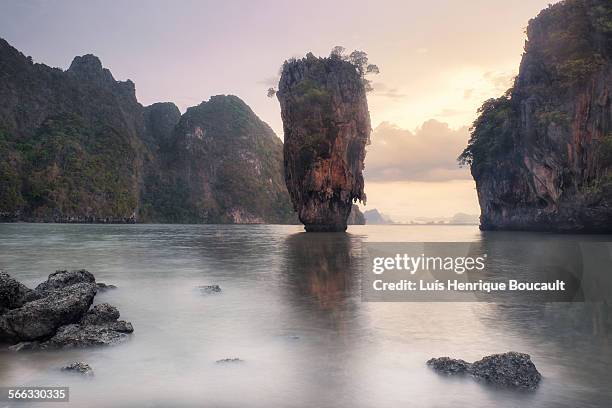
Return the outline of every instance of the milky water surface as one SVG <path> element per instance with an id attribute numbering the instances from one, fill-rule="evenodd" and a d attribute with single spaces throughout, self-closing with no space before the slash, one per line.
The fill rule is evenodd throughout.
<path id="1" fill-rule="evenodd" d="M 511 267 L 518 252 L 526 250 L 520 243 L 539 240 L 564 242 L 568 236 L 519 233 L 481 233 L 476 226 L 351 226 L 347 234 L 306 234 L 297 226 L 98 225 L 0 224 L 0 268 L 28 285 L 34 286 L 56 269 L 87 268 L 101 281 L 119 288 L 96 295 L 95 303 L 108 302 L 118 307 L 124 319 L 132 322 L 136 330 L 127 343 L 108 348 L 17 353 L 0 350 L 0 386 L 70 386 L 70 406 L 104 407 L 115 406 L 314 407 L 492 407 L 612 407 L 609 307 L 582 303 L 531 304 L 461 303 L 368 303 L 361 300 L 359 277 L 363 243 L 379 241 L 460 241 L 500 248 L 499 268 Z M 476 382 L 470 378 L 439 376 L 424 365 L 430 357 L 448 355 L 473 361 L 487 354 L 513 350 L 529 353 L 545 379 L 535 392 L 504 390 Z M 72 361 L 85 361 L 95 368 L 95 376 L 89 379 L 59 371 L 60 367 Z M 220 294 L 202 294 L 196 287 L 215 283 L 223 287 Z M 219 365 L 216 360 L 237 357 L 244 362 Z M 591 239 L 612 241 L 602 236 Z"/>

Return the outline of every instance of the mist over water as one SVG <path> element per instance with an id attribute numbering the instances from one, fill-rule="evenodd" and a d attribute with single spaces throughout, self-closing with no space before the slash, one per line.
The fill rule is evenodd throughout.
<path id="1" fill-rule="evenodd" d="M 118 307 L 124 319 L 132 322 L 136 330 L 127 343 L 108 348 L 16 353 L 0 350 L 0 386 L 70 386 L 70 406 L 105 407 L 109 406 L 330 407 L 436 407 L 459 406 L 484 407 L 611 407 L 612 395 L 609 382 L 612 360 L 610 307 L 586 303 L 497 304 L 493 303 L 367 303 L 361 301 L 360 256 L 365 242 L 396 241 L 474 242 L 495 250 L 498 268 L 510 267 L 532 239 L 565 242 L 569 236 L 526 233 L 481 233 L 476 226 L 350 226 L 348 234 L 305 234 L 300 226 L 100 225 L 0 224 L 0 268 L 31 287 L 57 269 L 85 268 L 94 273 L 98 282 L 118 285 L 118 289 L 97 294 L 95 303 L 108 302 Z M 536 392 L 504 390 L 476 382 L 472 378 L 439 376 L 424 364 L 429 358 L 447 355 L 472 361 L 487 355 L 511 350 L 528 353 L 544 377 Z M 95 369 L 95 376 L 89 379 L 59 371 L 61 367 L 72 361 L 85 361 Z M 204 295 L 197 286 L 219 284 L 223 292 Z M 216 360 L 237 357 L 245 361 L 218 365 Z M 607 241 L 609 237 L 584 237 L 580 239 Z"/>

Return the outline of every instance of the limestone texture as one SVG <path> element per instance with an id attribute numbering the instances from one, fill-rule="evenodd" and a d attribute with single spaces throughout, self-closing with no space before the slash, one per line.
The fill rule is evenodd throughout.
<path id="1" fill-rule="evenodd" d="M 345 231 L 353 202 L 365 200 L 363 172 L 366 146 L 369 142 L 371 128 L 364 81 L 353 64 L 337 57 L 319 58 L 310 53 L 303 59 L 286 61 L 283 66 L 277 96 L 280 102 L 284 133 L 284 162 L 285 180 L 294 208 L 307 231 Z"/>
<path id="2" fill-rule="evenodd" d="M 480 227 L 484 230 L 530 230 L 564 232 L 612 233 L 612 3 L 608 0 L 566 0 L 550 6 L 529 22 L 525 50 L 514 85 L 502 97 L 486 101 L 480 109 L 480 115 L 473 125 L 471 140 L 459 160 L 470 166 L 476 185 L 481 212 Z"/>

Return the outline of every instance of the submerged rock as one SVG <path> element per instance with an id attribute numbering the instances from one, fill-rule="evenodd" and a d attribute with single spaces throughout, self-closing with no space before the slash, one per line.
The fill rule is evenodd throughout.
<path id="1" fill-rule="evenodd" d="M 101 282 L 97 282 L 96 285 L 99 292 L 104 292 L 104 291 L 117 288 L 117 286 L 110 284 L 103 283 Z"/>
<path id="2" fill-rule="evenodd" d="M 501 354 L 496 354 L 484 357 L 480 360 L 470 364 L 460 359 L 452 359 L 448 357 L 433 358 L 427 361 L 427 365 L 439 372 L 451 375 L 456 374 L 468 373 L 477 379 L 493 384 L 509 387 L 532 389 L 537 387 L 542 377 L 531 360 L 528 354 L 513 352 L 509 352 Z"/>
<path id="3" fill-rule="evenodd" d="M 54 336 L 44 342 L 40 343 L 39 348 L 43 349 L 64 348 L 79 348 L 95 346 L 102 346 L 115 345 L 128 339 L 128 334 L 134 332 L 131 323 L 123 321 L 116 321 L 103 324 L 93 325 L 87 325 L 73 324 L 61 327 Z"/>
<path id="4" fill-rule="evenodd" d="M 340 58 L 318 58 L 309 53 L 305 58 L 284 62 L 277 96 L 280 102 L 284 131 L 284 158 L 285 180 L 294 208 L 307 231 L 345 231 L 354 200 L 365 201 L 364 184 L 362 173 L 364 167 L 365 147 L 369 142 L 371 128 L 364 83 L 363 79 L 353 64 Z"/>
<path id="5" fill-rule="evenodd" d="M 83 362 L 74 362 L 66 366 L 61 369 L 63 371 L 72 372 L 80 374 L 87 376 L 93 376 L 94 374 L 93 368 L 88 364 Z"/>
<path id="6" fill-rule="evenodd" d="M 198 287 L 202 293 L 220 293 L 222 290 L 219 285 L 215 285 L 203 285 Z"/>
<path id="7" fill-rule="evenodd" d="M 21 342 L 8 347 L 9 350 L 14 351 L 20 351 L 35 350 L 39 348 L 40 343 L 36 341 L 24 341 L 26 342 Z"/>
<path id="8" fill-rule="evenodd" d="M 95 284 L 86 283 L 78 283 L 73 285 L 51 291 L 46 297 L 31 302 L 25 303 L 22 307 L 8 311 L 0 317 L 0 341 L 13 342 L 36 340 L 52 336 L 56 331 L 61 326 L 79 321 L 91 305 L 96 292 Z"/>
<path id="9" fill-rule="evenodd" d="M 230 363 L 237 363 L 245 361 L 239 358 L 225 358 L 223 359 L 218 360 L 215 362 L 219 364 Z"/>
<path id="10" fill-rule="evenodd" d="M 531 360 L 528 354 L 513 352 L 508 352 L 501 354 L 496 354 L 484 357 L 480 360 L 472 363 L 470 373 L 475 377 L 484 381 L 504 386 L 527 388 L 531 389 L 537 387 L 541 379 L 541 375 Z"/>
<path id="11" fill-rule="evenodd" d="M 431 366 L 435 370 L 449 375 L 467 372 L 471 365 L 465 361 L 460 359 L 452 359 L 448 357 L 441 357 L 439 358 L 433 358 L 427 361 L 427 365 Z"/>

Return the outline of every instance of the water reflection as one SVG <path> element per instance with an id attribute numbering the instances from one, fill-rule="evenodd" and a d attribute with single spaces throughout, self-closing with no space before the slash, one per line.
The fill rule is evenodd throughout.
<path id="1" fill-rule="evenodd" d="M 286 240 L 286 266 L 285 271 L 290 287 L 294 290 L 290 297 L 300 299 L 309 299 L 320 309 L 326 311 L 341 309 L 358 289 L 358 280 L 360 271 L 359 256 L 361 241 L 359 237 L 341 233 L 324 233 L 316 234 L 300 233 L 289 236 Z"/>
<path id="2" fill-rule="evenodd" d="M 610 406 L 609 367 L 612 361 L 608 337 L 611 329 L 609 308 L 583 303 L 544 304 L 446 303 L 369 303 L 361 301 L 360 274 L 365 242 L 395 241 L 400 242 L 476 242 L 475 250 L 491 254 L 496 267 L 487 272 L 491 278 L 513 276 L 546 276 L 552 263 L 571 276 L 581 276 L 579 267 L 610 253 L 578 251 L 566 236 L 535 234 L 481 234 L 475 227 L 439 226 L 354 226 L 351 234 L 304 234 L 298 226 L 121 226 L 33 225 L 0 225 L 0 267 L 33 285 L 56 268 L 88 267 L 103 281 L 119 285 L 119 289 L 99 295 L 98 301 L 114 304 L 137 329 L 131 341 L 118 347 L 24 354 L 0 352 L 0 385 L 70 385 L 71 406 L 188 406 L 395 407 L 399 406 L 544 407 Z M 448 355 L 474 360 L 488 354 L 513 349 L 531 354 L 545 378 L 537 392 L 525 394 L 495 389 L 467 379 L 441 377 L 427 369 L 424 363 L 431 356 Z M 95 379 L 88 381 L 62 373 L 57 367 L 74 360 L 86 361 L 96 369 Z M 601 273 L 579 288 L 585 298 L 595 288 L 607 288 L 611 273 Z M 219 284 L 224 290 L 218 295 L 205 295 L 193 289 L 201 284 Z M 542 256 L 537 242 L 561 242 L 549 256 Z M 223 357 L 241 357 L 245 364 L 219 365 L 214 362 Z M 517 266 L 522 258 L 536 261 L 530 268 Z"/>

